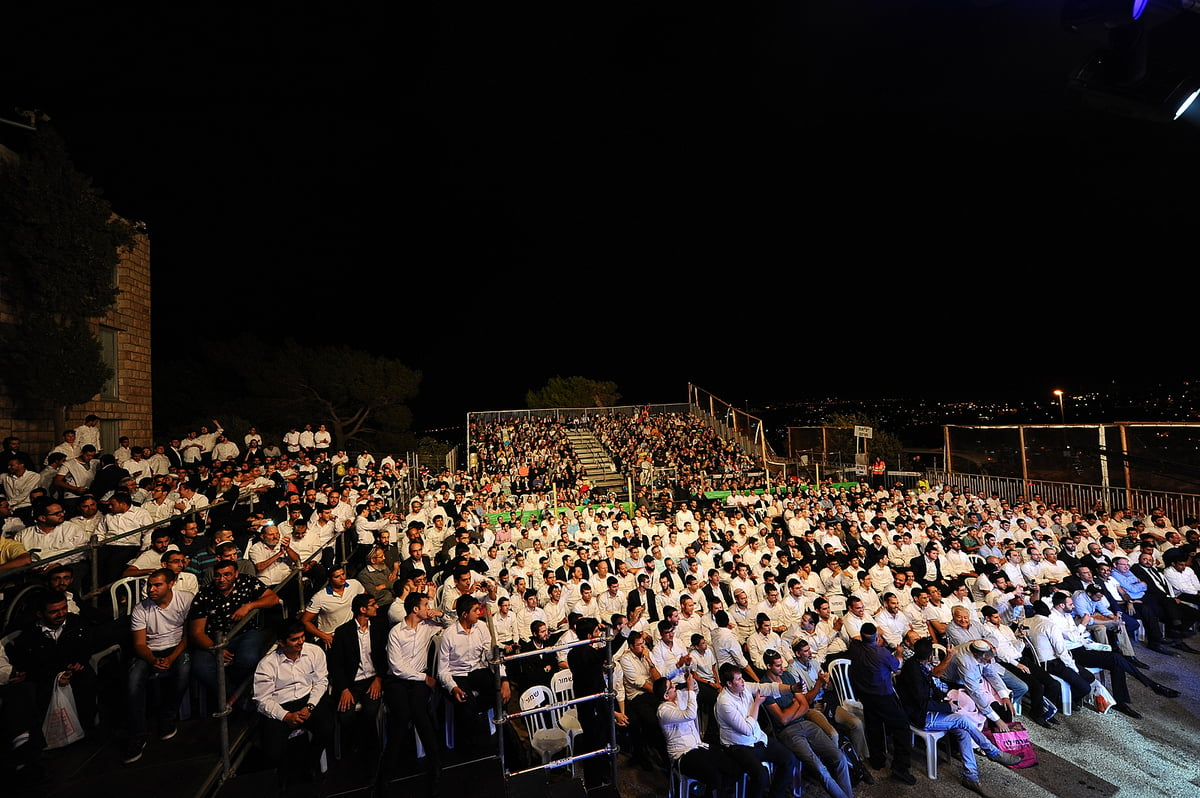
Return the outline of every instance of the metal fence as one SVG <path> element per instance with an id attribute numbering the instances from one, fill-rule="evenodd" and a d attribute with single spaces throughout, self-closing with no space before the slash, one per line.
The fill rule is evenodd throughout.
<path id="1" fill-rule="evenodd" d="M 931 481 L 989 496 L 994 493 L 1011 503 L 1028 500 L 1049 506 L 1053 504 L 1082 513 L 1104 511 L 1122 508 L 1134 510 L 1134 516 L 1139 517 L 1152 507 L 1162 507 L 1177 524 L 1187 517 L 1200 518 L 1200 495 L 1194 494 L 1050 481 L 944 471 L 928 471 L 927 478 Z"/>

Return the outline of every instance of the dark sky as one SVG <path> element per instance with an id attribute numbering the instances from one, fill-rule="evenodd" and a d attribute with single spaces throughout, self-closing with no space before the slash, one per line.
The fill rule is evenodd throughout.
<path id="1" fill-rule="evenodd" d="M 881 372 L 894 390 L 930 391 L 929 367 L 962 363 L 948 392 L 975 385 L 1041 392 L 1064 378 L 1102 380 L 1178 340 L 1175 323 L 1153 317 L 1181 255 L 1157 237 L 1195 225 L 1200 108 L 1173 125 L 1156 125 L 1079 107 L 1066 90 L 1066 76 L 1104 41 L 1096 31 L 1064 32 L 1057 2 L 866 2 L 542 4 L 406 10 L 366 3 L 258 8 L 149 10 L 119 4 L 62 13 L 16 10 L 0 37 L 0 117 L 14 107 L 45 109 L 75 158 L 124 217 L 146 221 L 153 245 L 155 357 L 168 359 L 200 332 L 242 331 L 352 344 L 393 355 L 426 374 L 417 427 L 458 421 L 466 409 L 519 406 L 526 389 L 556 374 L 616 380 L 629 402 L 682 400 L 689 379 L 731 399 L 878 390 Z M 1178 13 L 1156 2 L 1146 16 L 1152 58 L 1200 71 L 1200 14 Z"/>

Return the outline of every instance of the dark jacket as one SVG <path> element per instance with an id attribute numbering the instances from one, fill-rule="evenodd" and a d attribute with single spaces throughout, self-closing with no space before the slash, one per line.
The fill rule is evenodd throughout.
<path id="1" fill-rule="evenodd" d="M 352 618 L 336 628 L 333 635 L 333 641 L 327 659 L 329 678 L 335 701 L 342 691 L 353 685 L 361 662 L 356 619 Z M 389 628 L 386 619 L 375 618 L 370 623 L 370 635 L 371 659 L 377 676 L 381 678 L 387 674 L 388 665 L 387 648 Z"/>
<path id="2" fill-rule="evenodd" d="M 896 681 L 896 687 L 901 703 L 913 726 L 924 730 L 926 721 L 926 713 L 931 712 L 953 715 L 954 709 L 945 699 L 945 694 L 934 682 L 933 678 L 915 657 L 910 657 L 903 665 Z"/>

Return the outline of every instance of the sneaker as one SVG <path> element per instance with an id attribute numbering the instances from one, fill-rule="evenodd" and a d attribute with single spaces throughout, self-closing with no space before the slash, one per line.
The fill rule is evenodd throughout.
<path id="1" fill-rule="evenodd" d="M 130 741 L 127 746 L 123 760 L 123 764 L 131 764 L 141 759 L 143 755 L 146 744 L 145 739 L 138 738 Z"/>
<path id="2" fill-rule="evenodd" d="M 164 741 L 169 740 L 176 736 L 178 732 L 178 727 L 173 724 L 172 725 L 163 729 L 159 739 Z"/>
<path id="3" fill-rule="evenodd" d="M 987 755 L 988 759 L 1006 766 L 1018 764 L 1021 760 L 1021 756 L 1013 753 L 1001 751 L 997 749 L 996 753 Z"/>

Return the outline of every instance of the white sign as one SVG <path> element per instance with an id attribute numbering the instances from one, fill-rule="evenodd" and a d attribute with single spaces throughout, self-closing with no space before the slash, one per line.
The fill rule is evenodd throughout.
<path id="1" fill-rule="evenodd" d="M 854 426 L 854 436 L 857 438 L 873 439 L 873 430 L 871 427 L 861 426 Z"/>

